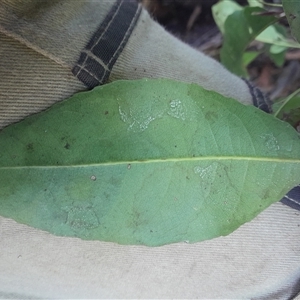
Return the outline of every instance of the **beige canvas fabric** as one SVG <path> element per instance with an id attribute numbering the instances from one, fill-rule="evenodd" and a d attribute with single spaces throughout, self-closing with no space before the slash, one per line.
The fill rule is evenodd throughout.
<path id="1" fill-rule="evenodd" d="M 58 1 L 32 0 L 28 1 L 14 0 L 0 0 L 0 53 L 1 57 L 0 68 L 0 129 L 29 115 L 38 112 L 47 108 L 56 102 L 68 98 L 76 92 L 86 90 L 86 86 L 72 75 L 72 68 L 78 59 L 81 51 L 89 40 L 110 9 L 114 2 L 109 0 L 95 1 Z"/>
<path id="2" fill-rule="evenodd" d="M 42 110 L 70 96 L 76 92 L 88 89 L 81 82 L 72 75 L 72 69 L 78 59 L 81 52 L 103 20 L 115 1 L 107 0 L 95 1 L 69 0 L 57 1 L 33 0 L 24 2 L 20 0 L 1 0 L 0 5 L 0 51 L 1 57 L 0 72 L 0 128 L 17 121 L 28 115 Z M 252 98 L 248 87 L 245 82 L 236 76 L 231 74 L 217 62 L 180 42 L 169 34 L 149 17 L 145 10 L 142 14 L 127 44 L 113 68 L 108 81 L 120 79 L 155 78 L 164 77 L 198 83 L 208 89 L 214 90 L 248 104 L 252 104 Z"/>
<path id="3" fill-rule="evenodd" d="M 299 290 L 300 268 L 300 217 L 298 212 L 277 202 L 251 222 L 243 226 L 229 236 L 194 244 L 181 243 L 154 248 L 135 246 L 125 246 L 97 241 L 84 241 L 76 238 L 60 237 L 17 223 L 12 220 L 0 217 L 0 298 L 6 299 L 43 298 L 186 298 L 272 299 L 289 299 L 295 296 Z M 57 0 L 53 1 L 37 0 L 0 0 L 0 129 L 29 115 L 42 110 L 78 91 L 87 90 L 87 86 L 76 77 L 72 71 L 82 53 L 88 52 L 85 47 L 117 1 L 108 1 Z M 182 43 L 170 35 L 152 20 L 147 13 L 139 8 L 129 36 L 110 72 L 108 80 L 164 77 L 193 82 L 232 97 L 245 104 L 252 104 L 252 96 L 246 83 L 223 68 L 220 64 Z M 98 58 L 94 59 L 106 69 L 106 64 Z M 121 7 L 117 5 L 116 14 Z"/>
<path id="4" fill-rule="evenodd" d="M 209 90 L 214 90 L 226 96 L 231 97 L 245 104 L 252 104 L 252 98 L 249 92 L 249 89 L 245 82 L 236 76 L 230 73 L 222 66 L 218 62 L 183 43 L 179 43 L 178 39 L 166 33 L 164 29 L 150 18 L 146 11 L 143 11 L 138 25 L 132 34 L 131 38 L 114 67 L 111 75 L 110 80 L 116 80 L 125 78 L 132 79 L 136 79 L 144 77 L 151 78 L 169 78 L 189 82 L 197 83 L 205 88 Z"/>
<path id="5" fill-rule="evenodd" d="M 96 241 L 85 241 L 74 238 L 58 237 L 17 223 L 12 220 L 1 218 L 0 223 L 0 297 L 17 299 L 32 298 L 88 299 L 107 298 L 155 298 L 226 299 L 291 299 L 299 288 L 300 269 L 299 242 L 300 231 L 299 220 L 299 213 L 280 203 L 273 205 L 251 222 L 244 225 L 228 236 L 194 244 L 180 243 L 153 248 L 138 246 L 126 246 Z"/>

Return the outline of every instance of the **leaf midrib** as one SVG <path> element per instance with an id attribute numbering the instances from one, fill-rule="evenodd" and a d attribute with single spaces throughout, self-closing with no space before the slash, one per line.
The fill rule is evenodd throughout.
<path id="1" fill-rule="evenodd" d="M 159 163 L 178 162 L 191 162 L 196 161 L 194 162 L 205 161 L 224 161 L 228 160 L 243 161 L 256 161 L 276 163 L 300 163 L 300 159 L 290 158 L 266 157 L 256 157 L 226 156 L 208 156 L 204 157 L 182 158 L 155 159 L 145 160 L 134 160 L 111 162 L 95 163 L 87 164 L 65 165 L 42 165 L 20 166 L 10 166 L 0 167 L 0 170 L 11 169 L 26 169 L 30 168 L 34 169 L 43 168 L 78 168 L 104 166 L 124 165 L 139 164 Z"/>

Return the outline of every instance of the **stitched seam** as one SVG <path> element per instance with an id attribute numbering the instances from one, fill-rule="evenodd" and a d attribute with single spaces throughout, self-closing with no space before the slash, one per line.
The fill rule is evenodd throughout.
<path id="1" fill-rule="evenodd" d="M 109 70 L 111 70 L 111 69 L 115 62 L 119 54 L 124 48 L 129 36 L 132 31 L 132 29 L 136 23 L 136 19 L 137 20 L 141 10 L 141 7 L 139 6 L 135 13 L 134 17 L 133 17 L 131 22 L 119 46 L 111 58 L 108 63 Z M 103 80 L 104 76 L 103 75 L 101 80 Z"/>
<path id="2" fill-rule="evenodd" d="M 83 68 L 82 67 L 81 72 L 83 71 L 87 73 L 93 78 L 99 82 L 100 81 L 99 78 L 97 78 L 95 74 L 91 73 L 88 69 Z M 107 71 L 106 69 L 105 74 Z"/>
<path id="3" fill-rule="evenodd" d="M 87 49 L 82 51 L 83 52 L 87 54 L 87 58 L 85 59 L 85 63 L 88 58 L 92 58 L 93 59 L 102 66 L 105 70 L 104 75 L 106 75 L 108 71 L 109 73 L 110 71 L 106 65 L 96 56 L 89 50 Z M 103 79 L 101 77 L 101 79 L 96 76 L 96 74 L 91 73 L 86 67 L 85 65 L 81 65 L 83 66 L 78 70 L 77 74 L 78 76 L 78 73 L 84 71 L 86 72 L 92 77 L 99 82 Z"/>
<path id="4" fill-rule="evenodd" d="M 49 59 L 60 65 L 65 68 L 70 69 L 71 69 L 71 65 L 69 65 L 65 62 L 57 57 L 48 52 L 37 46 L 32 44 L 32 43 L 18 35 L 11 32 L 7 30 L 2 26 L 0 24 L 0 32 L 1 32 L 5 35 L 10 37 L 31 49 Z"/>
<path id="5" fill-rule="evenodd" d="M 101 41 L 104 34 L 106 33 L 110 26 L 113 21 L 115 20 L 116 16 L 118 16 L 118 12 L 120 11 L 120 7 L 122 6 L 123 2 L 123 0 L 121 0 L 118 4 L 118 6 L 116 10 L 111 18 L 111 19 L 105 28 L 100 36 L 91 48 L 90 50 L 93 50 L 95 46 L 97 46 L 100 41 Z"/>
<path id="6" fill-rule="evenodd" d="M 294 203 L 299 206 L 300 206 L 300 203 L 297 201 L 293 199 L 286 195 L 283 197 L 290 201 Z"/>
<path id="7" fill-rule="evenodd" d="M 101 40 L 103 36 L 107 31 L 110 26 L 110 25 L 114 20 L 116 16 L 119 11 L 120 8 L 123 1 L 124 0 L 120 0 L 122 1 L 118 2 L 116 8 L 113 8 L 113 10 L 115 10 L 110 20 L 103 31 L 100 36 L 94 44 L 89 49 L 85 49 L 85 51 L 89 51 L 91 52 L 94 48 Z M 78 70 L 77 75 L 78 75 L 84 68 L 86 72 L 85 65 L 85 64 L 87 60 L 89 57 L 89 55 L 88 54 L 80 67 L 79 72 Z M 98 79 L 93 76 L 93 77 L 99 81 L 99 79 Z M 107 68 L 108 67 L 104 68 L 107 69 Z"/>
<path id="8" fill-rule="evenodd" d="M 119 51 L 120 48 L 123 48 L 124 41 L 126 41 L 128 36 L 131 31 L 132 28 L 135 23 L 136 19 L 139 14 L 139 9 L 138 9 L 135 14 L 130 24 L 130 25 L 127 30 L 119 46 L 116 50 L 114 54 L 111 58 L 108 63 L 109 66 L 112 60 L 113 60 L 115 56 Z"/>
<path id="9" fill-rule="evenodd" d="M 109 71 L 109 69 L 107 65 L 105 64 L 104 63 L 100 58 L 93 54 L 90 50 L 86 49 L 82 51 L 82 52 L 87 54 L 89 58 L 91 58 L 101 65 L 102 67 L 108 71 Z"/>
<path id="10" fill-rule="evenodd" d="M 142 10 L 142 6 L 139 4 L 128 4 L 123 0 L 118 0 L 118 1 L 107 16 L 96 32 L 95 32 L 87 46 L 81 51 L 81 55 L 77 63 L 73 68 L 73 74 L 88 87 L 92 88 L 97 84 L 92 80 L 95 80 L 99 84 L 103 84 L 109 77 L 112 68 L 126 44 Z M 107 41 L 115 28 L 120 24 L 123 19 L 125 20 L 125 25 L 117 38 L 111 46 Z M 101 52 L 101 48 L 102 44 L 105 48 L 108 44 L 108 47 L 112 46 L 111 53 L 109 52 L 109 48 Z M 95 64 L 88 66 L 89 59 L 94 61 Z M 83 71 L 88 74 L 89 78 L 84 76 Z M 102 67 L 103 69 L 97 69 L 97 64 Z"/>

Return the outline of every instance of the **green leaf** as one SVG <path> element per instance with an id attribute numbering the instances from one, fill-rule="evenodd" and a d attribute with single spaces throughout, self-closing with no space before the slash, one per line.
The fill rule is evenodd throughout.
<path id="1" fill-rule="evenodd" d="M 300 98 L 299 94 L 300 92 L 300 88 L 286 98 L 281 101 L 274 104 L 273 106 L 274 116 L 289 123 L 293 126 L 295 127 L 300 124 Z"/>
<path id="2" fill-rule="evenodd" d="M 257 51 L 247 51 L 243 54 L 243 58 L 242 61 L 244 66 L 247 66 L 261 53 Z"/>
<path id="3" fill-rule="evenodd" d="M 291 39 L 287 37 L 286 29 L 281 25 L 277 24 L 268 27 L 255 38 L 258 41 L 271 44 L 275 46 L 279 46 L 287 48 L 300 48 L 300 44 Z"/>
<path id="4" fill-rule="evenodd" d="M 285 60 L 285 56 L 287 48 L 281 46 L 273 45 L 265 45 L 265 47 L 267 51 L 269 56 L 276 65 L 276 66 L 280 67 L 284 64 Z"/>
<path id="5" fill-rule="evenodd" d="M 243 54 L 250 42 L 254 40 L 256 36 L 264 30 L 264 29 L 277 20 L 274 16 L 266 16 L 256 15 L 253 13 L 262 12 L 265 10 L 257 7 L 247 7 L 243 10 L 235 12 L 228 17 L 225 22 L 225 30 L 224 41 L 223 46 L 221 50 L 221 61 L 226 68 L 237 75 L 247 77 L 248 75 L 245 67 L 243 64 Z"/>
<path id="6" fill-rule="evenodd" d="M 248 0 L 248 2 L 249 6 L 254 7 L 259 7 L 263 8 L 263 5 L 260 1 L 256 0 Z"/>
<path id="7" fill-rule="evenodd" d="M 17 124 L 11 125 L 0 132 L 0 215 L 58 235 L 69 236 L 115 242 L 123 244 L 141 244 L 152 246 L 184 241 L 195 242 L 228 234 L 254 217 L 273 202 L 280 200 L 283 195 L 300 181 L 300 141 L 296 131 L 289 125 L 253 107 L 248 107 L 214 92 L 205 90 L 196 84 L 188 84 L 167 80 L 121 81 L 98 87 L 92 91 L 75 95 L 68 100 L 55 105 L 47 111 L 29 117 Z"/>
<path id="8" fill-rule="evenodd" d="M 287 37 L 287 35 L 285 27 L 278 24 L 270 25 L 254 38 L 256 40 L 263 43 L 267 43 L 284 47 L 300 48 L 300 44 L 291 39 Z M 225 22 L 230 15 L 237 11 L 242 11 L 246 9 L 239 5 L 235 2 L 230 0 L 225 0 L 219 2 L 212 7 L 212 11 L 214 19 L 218 27 L 224 36 L 225 32 Z M 262 4 L 258 5 L 260 3 L 257 1 L 253 1 L 249 0 L 249 5 L 253 7 L 258 6 L 262 7 Z M 258 16 L 263 18 L 265 16 Z M 237 29 L 235 26 L 234 31 Z"/>
<path id="9" fill-rule="evenodd" d="M 291 0 L 282 0 L 282 4 L 287 18 L 292 31 L 292 33 L 295 38 L 299 43 L 300 41 L 300 29 L 299 31 L 300 25 L 300 3 L 299 1 Z"/>
<path id="10" fill-rule="evenodd" d="M 226 19 L 234 12 L 243 10 L 243 7 L 235 2 L 231 0 L 227 0 L 225 1 L 220 1 L 216 4 L 212 6 L 212 13 L 215 21 L 222 34 L 226 33 L 225 32 L 225 27 L 224 29 Z"/>

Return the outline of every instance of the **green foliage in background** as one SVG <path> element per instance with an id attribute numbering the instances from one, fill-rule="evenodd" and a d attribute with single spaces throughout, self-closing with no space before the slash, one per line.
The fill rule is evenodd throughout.
<path id="1" fill-rule="evenodd" d="M 299 92 L 300 94 L 300 89 L 299 89 L 293 93 L 286 98 L 273 104 L 274 117 L 275 116 L 289 123 L 296 128 L 300 126 L 300 99 Z"/>
<path id="2" fill-rule="evenodd" d="M 230 15 L 226 20 L 224 26 L 225 32 L 223 46 L 221 50 L 221 62 L 232 72 L 240 76 L 248 77 L 247 71 L 243 63 L 243 55 L 247 47 L 251 41 L 253 41 L 256 36 L 271 24 L 273 24 L 276 20 L 275 16 L 270 16 L 262 17 L 258 15 L 254 15 L 253 13 L 258 13 L 263 11 L 263 9 L 256 7 L 247 7 L 242 10 L 237 11 Z"/>
<path id="3" fill-rule="evenodd" d="M 220 55 L 222 64 L 229 70 L 239 76 L 248 78 L 247 66 L 261 53 L 265 52 L 278 67 L 282 66 L 285 61 L 285 53 L 288 48 L 300 48 L 300 44 L 288 37 L 287 31 L 285 27 L 279 24 L 275 24 L 279 19 L 279 14 L 269 14 L 263 7 L 263 1 L 257 0 L 249 0 L 249 6 L 243 7 L 231 0 L 222 0 L 212 7 L 213 16 L 217 24 L 224 37 L 224 40 Z M 275 116 L 284 120 L 295 126 L 300 122 L 299 114 L 300 98 L 291 96 L 281 100 L 280 103 L 273 106 Z M 283 0 L 282 5 L 294 36 L 299 42 L 300 32 L 300 1 L 287 0 Z M 258 51 L 250 51 L 246 49 L 253 40 L 264 43 L 264 47 Z"/>
<path id="4" fill-rule="evenodd" d="M 290 25 L 293 35 L 298 42 L 300 42 L 300 2 L 295 0 L 282 0 L 283 7 L 286 14 L 286 16 Z"/>
<path id="5" fill-rule="evenodd" d="M 224 41 L 221 53 L 221 62 L 232 72 L 240 76 L 248 77 L 246 67 L 256 56 L 262 52 L 257 51 L 248 53 L 246 49 L 254 39 L 265 44 L 265 48 L 261 50 L 269 54 L 270 58 L 280 67 L 283 63 L 286 50 L 291 47 L 296 48 L 300 48 L 300 44 L 287 37 L 286 29 L 282 26 L 274 23 L 278 21 L 277 15 L 259 15 L 265 11 L 259 1 L 249 1 L 250 6 L 243 7 L 231 0 L 222 0 L 212 7 L 213 15 L 217 25 L 224 36 Z"/>
<path id="6" fill-rule="evenodd" d="M 139 244 L 154 246 L 183 241 L 195 242 L 228 234 L 255 216 L 271 204 L 281 199 L 286 192 L 299 183 L 300 171 L 300 138 L 291 126 L 253 107 L 244 105 L 194 84 L 188 84 L 167 80 L 146 80 L 120 81 L 95 88 L 92 92 L 80 93 L 61 103 L 55 105 L 47 111 L 29 117 L 17 124 L 11 125 L 0 132 L 0 210 L 2 216 L 12 218 L 19 222 L 60 235 L 115 242 L 123 244 Z"/>

